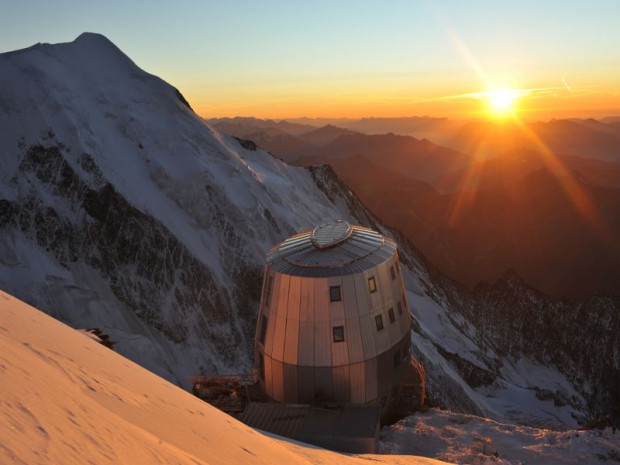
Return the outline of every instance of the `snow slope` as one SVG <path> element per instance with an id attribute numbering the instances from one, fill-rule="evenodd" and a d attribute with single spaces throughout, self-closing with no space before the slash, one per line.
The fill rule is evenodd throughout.
<path id="1" fill-rule="evenodd" d="M 460 464 L 492 465 L 547 465 L 616 463 L 620 461 L 620 432 L 609 427 L 602 430 L 568 430 L 559 431 L 512 425 L 470 415 L 431 410 L 427 413 L 414 415 L 382 431 L 381 448 L 382 453 L 423 455 Z"/>
<path id="2" fill-rule="evenodd" d="M 0 463 L 18 465 L 87 463 L 96 464 L 140 464 L 155 463 L 178 464 L 324 464 L 332 463 L 357 464 L 361 463 L 428 465 L 445 463 L 420 457 L 362 456 L 349 456 L 266 436 L 246 426 L 94 341 L 89 337 L 68 327 L 0 290 L 0 438 Z"/>

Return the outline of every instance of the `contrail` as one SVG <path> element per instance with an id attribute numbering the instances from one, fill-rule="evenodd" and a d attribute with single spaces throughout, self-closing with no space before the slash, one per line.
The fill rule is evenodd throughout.
<path id="1" fill-rule="evenodd" d="M 563 83 L 566 89 L 570 92 L 572 92 L 572 88 L 571 87 L 567 82 L 563 76 L 561 76 L 561 80 Z"/>

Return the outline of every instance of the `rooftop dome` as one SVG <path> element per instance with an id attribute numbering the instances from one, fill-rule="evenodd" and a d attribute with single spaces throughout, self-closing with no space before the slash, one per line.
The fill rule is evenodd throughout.
<path id="1" fill-rule="evenodd" d="M 374 267 L 393 257 L 396 247 L 394 243 L 377 232 L 365 227 L 350 224 L 343 220 L 335 220 L 320 225 L 312 230 L 292 236 L 272 249 L 269 253 L 267 259 L 267 265 L 278 272 L 296 276 L 319 277 L 325 277 L 345 275 L 364 271 Z"/>

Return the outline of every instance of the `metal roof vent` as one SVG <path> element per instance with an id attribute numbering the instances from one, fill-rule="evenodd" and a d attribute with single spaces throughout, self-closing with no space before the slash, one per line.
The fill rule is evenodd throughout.
<path id="1" fill-rule="evenodd" d="M 312 232 L 310 239 L 314 246 L 319 249 L 326 249 L 341 243 L 350 237 L 352 233 L 352 228 L 350 224 L 343 220 L 337 220 L 325 223 L 324 223 L 316 227 Z"/>

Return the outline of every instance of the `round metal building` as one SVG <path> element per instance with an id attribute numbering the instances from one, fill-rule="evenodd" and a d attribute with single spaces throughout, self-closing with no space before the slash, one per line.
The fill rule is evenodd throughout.
<path id="1" fill-rule="evenodd" d="M 411 320 L 406 301 L 396 244 L 375 231 L 339 220 L 319 225 L 313 230 L 292 236 L 272 249 L 267 258 L 255 341 L 256 361 L 261 387 L 268 397 L 278 402 L 307 404 L 326 402 L 342 404 L 367 404 L 385 407 L 397 400 L 404 370 L 409 361 Z"/>

